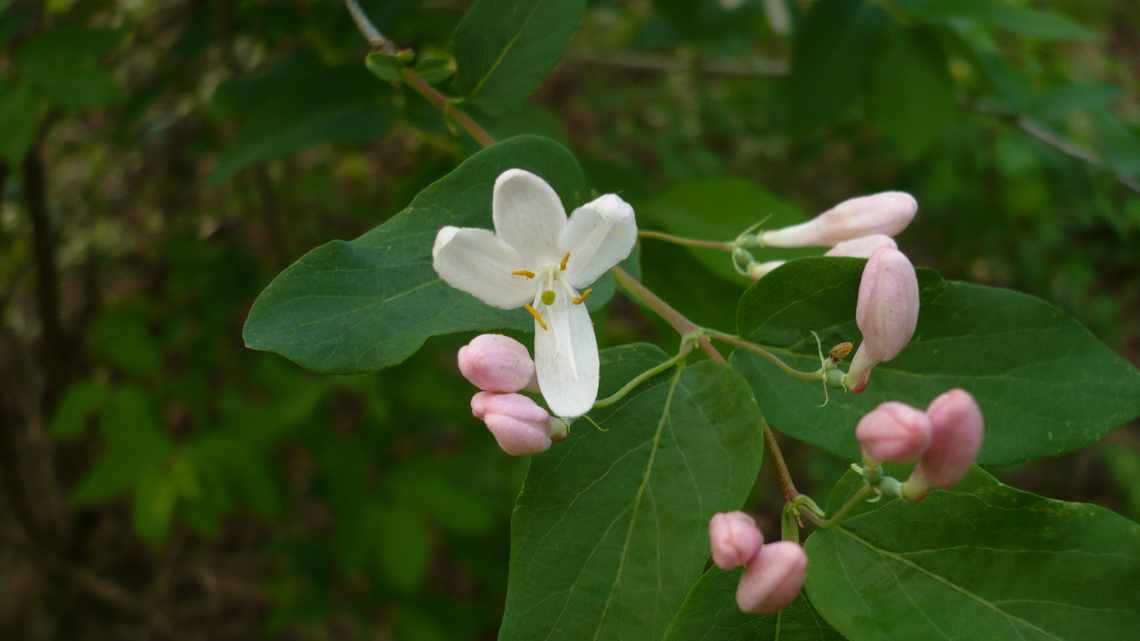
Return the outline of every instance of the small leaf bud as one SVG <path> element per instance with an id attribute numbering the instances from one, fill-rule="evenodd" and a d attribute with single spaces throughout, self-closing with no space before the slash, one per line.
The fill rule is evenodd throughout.
<path id="1" fill-rule="evenodd" d="M 722 569 L 727 570 L 746 565 L 758 551 L 763 543 L 763 536 L 752 517 L 742 512 L 737 511 L 728 513 L 716 513 L 709 522 L 709 534 L 711 553 L 715 564 Z"/>
<path id="2" fill-rule="evenodd" d="M 759 614 L 769 614 L 780 610 L 790 604 L 799 593 L 805 580 L 808 561 L 806 554 L 800 545 L 787 541 L 764 545 L 749 563 L 748 568 L 738 584 L 736 595 L 737 604 L 742 611 Z"/>

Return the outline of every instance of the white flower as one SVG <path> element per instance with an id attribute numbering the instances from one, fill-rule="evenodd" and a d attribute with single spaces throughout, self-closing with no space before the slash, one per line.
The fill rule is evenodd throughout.
<path id="1" fill-rule="evenodd" d="M 492 209 L 495 232 L 477 228 L 444 227 L 438 232 L 433 250 L 433 267 L 445 282 L 495 307 L 506 309 L 524 307 L 535 319 L 535 358 L 539 388 L 553 413 L 571 418 L 587 413 L 596 400 L 599 381 L 599 355 L 593 327 L 584 303 L 590 292 L 590 284 L 629 255 L 638 237 L 633 208 L 615 194 L 604 195 L 576 209 L 568 219 L 556 192 L 540 177 L 518 168 L 501 173 L 494 185 Z"/>

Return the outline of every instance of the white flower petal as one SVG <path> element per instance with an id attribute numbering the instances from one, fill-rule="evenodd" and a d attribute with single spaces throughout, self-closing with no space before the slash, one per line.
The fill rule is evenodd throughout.
<path id="1" fill-rule="evenodd" d="M 518 253 L 488 230 L 473 228 L 460 228 L 448 226 L 438 232 L 433 249 L 433 267 L 442 279 L 453 287 L 473 295 L 489 305 L 505 309 L 513 309 L 529 302 L 535 290 L 534 282 L 522 276 L 512 275 L 512 271 L 522 269 L 524 264 Z"/>
<path id="2" fill-rule="evenodd" d="M 575 288 L 583 289 L 607 271 L 629 256 L 636 242 L 637 230 L 633 208 L 616 194 L 606 194 L 576 209 L 573 213 L 559 240 L 560 253 L 570 252 L 566 277 Z"/>
<path id="3" fill-rule="evenodd" d="M 558 240 L 566 224 L 565 210 L 556 192 L 547 182 L 535 174 L 519 169 L 509 169 L 497 178 L 494 186 L 492 206 L 493 218 L 496 234 L 514 248 L 527 262 L 529 269 L 557 262 L 561 256 L 558 252 Z"/>
<path id="4" fill-rule="evenodd" d="M 571 304 L 572 293 L 564 286 L 551 306 L 536 306 L 542 314 L 547 325 L 545 329 L 536 322 L 535 359 L 539 386 L 545 400 L 555 415 L 566 417 L 576 417 L 587 413 L 596 401 L 599 384 L 599 355 L 593 326 L 585 304 Z"/>

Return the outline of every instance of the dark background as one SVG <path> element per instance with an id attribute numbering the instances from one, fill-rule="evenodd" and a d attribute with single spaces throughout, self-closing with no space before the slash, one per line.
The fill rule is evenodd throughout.
<path id="1" fill-rule="evenodd" d="M 468 337 L 439 337 L 402 366 L 368 376 L 336 377 L 307 374 L 280 357 L 244 350 L 240 329 L 251 302 L 275 274 L 305 251 L 333 238 L 350 238 L 381 222 L 477 148 L 418 96 L 373 78 L 361 63 L 368 48 L 340 3 L 314 0 L 0 1 L 0 603 L 0 637 L 7 639 L 493 639 L 505 594 L 510 511 L 527 463 L 504 456 L 467 409 L 472 390 L 454 368 L 454 352 Z M 530 131 L 561 140 L 578 156 L 599 191 L 616 191 L 635 204 L 643 228 L 658 228 L 673 188 L 688 185 L 688 208 L 714 223 L 734 205 L 732 193 L 691 182 L 733 175 L 762 195 L 810 215 L 853 195 L 897 187 L 916 194 L 922 209 L 899 243 L 915 262 L 957 278 L 1027 291 L 1056 303 L 1134 363 L 1140 362 L 1140 5 L 1131 0 L 1009 2 L 1068 17 L 1072 24 L 985 17 L 924 23 L 907 15 L 907 2 L 787 2 L 792 31 L 776 29 L 763 0 L 593 2 L 563 61 L 523 109 L 496 119 L 472 112 L 497 138 Z M 1006 482 L 1053 497 L 1096 502 L 1140 518 L 1140 433 L 1132 425 L 1071 456 L 996 471 Z M 745 284 L 714 273 L 679 248 L 649 242 L 641 248 L 646 282 L 698 322 L 732 330 L 735 301 Z M 363 1 L 388 38 L 416 51 L 420 71 L 446 93 L 454 65 L 446 48 L 467 1 Z M 603 346 L 647 338 L 673 344 L 675 336 L 620 296 L 597 321 Z M 800 488 L 821 495 L 846 463 L 784 438 Z M 765 470 L 750 506 L 773 538 L 780 493 Z"/>

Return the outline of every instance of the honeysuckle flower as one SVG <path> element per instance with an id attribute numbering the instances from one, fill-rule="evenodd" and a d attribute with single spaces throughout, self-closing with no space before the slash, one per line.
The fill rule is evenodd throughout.
<path id="1" fill-rule="evenodd" d="M 740 511 L 725 513 L 717 513 L 710 519 L 709 528 L 710 549 L 714 563 L 723 570 L 730 570 L 747 564 L 763 545 L 763 536 L 752 517 Z"/>
<path id="2" fill-rule="evenodd" d="M 984 433 L 984 418 L 976 401 L 969 393 L 961 389 L 953 389 L 934 399 L 928 407 L 926 413 L 929 417 L 932 429 L 930 445 L 923 454 L 917 466 L 902 487 L 902 496 L 913 500 L 922 498 L 930 488 L 949 488 L 959 481 L 973 465 L 982 444 Z"/>
<path id="3" fill-rule="evenodd" d="M 759 614 L 769 614 L 781 610 L 792 602 L 800 591 L 805 580 L 808 561 L 806 554 L 800 545 L 787 541 L 781 541 L 763 546 L 749 563 L 747 570 L 739 582 L 736 594 L 737 604 L 742 611 Z"/>
<path id="4" fill-rule="evenodd" d="M 471 401 L 472 414 L 483 421 L 502 450 L 509 455 L 518 456 L 540 453 L 550 448 L 553 440 L 560 440 L 566 437 L 566 423 L 560 419 L 552 416 L 531 398 L 515 393 L 504 394 L 484 391 L 474 395 Z"/>
<path id="5" fill-rule="evenodd" d="M 901 232 L 910 223 L 917 211 L 917 201 L 907 192 L 889 191 L 846 200 L 806 222 L 785 228 L 763 232 L 760 236 L 761 245 L 776 247 L 831 246 L 843 241 L 878 234 L 893 236 Z"/>
<path id="6" fill-rule="evenodd" d="M 915 270 L 907 257 L 896 249 L 884 248 L 875 252 L 865 266 L 861 276 L 856 312 L 856 322 L 864 337 L 843 380 L 845 386 L 853 392 L 860 392 L 865 388 L 872 369 L 879 363 L 891 360 L 908 344 L 916 328 L 919 311 L 919 292 Z"/>
<path id="7" fill-rule="evenodd" d="M 840 242 L 835 245 L 825 253 L 825 256 L 834 257 L 846 257 L 869 258 L 879 249 L 884 248 L 897 249 L 897 243 L 889 236 L 882 234 L 874 234 Z"/>
<path id="8" fill-rule="evenodd" d="M 457 356 L 458 367 L 465 378 L 474 385 L 484 391 L 507 393 L 516 392 L 528 388 L 535 379 L 535 366 L 526 347 L 513 338 L 497 334 L 480 334 L 459 350 Z"/>
<path id="9" fill-rule="evenodd" d="M 606 194 L 576 209 L 568 219 L 557 193 L 544 179 L 521 169 L 510 169 L 496 178 L 492 198 L 494 232 L 477 228 L 444 227 L 438 232 L 433 249 L 433 266 L 444 282 L 502 310 L 523 307 L 534 317 L 536 370 L 539 388 L 550 409 L 559 416 L 574 417 L 587 413 L 596 400 L 599 382 L 599 358 L 594 328 L 584 303 L 594 281 L 629 255 L 638 237 L 633 208 L 615 194 Z"/>
<path id="10" fill-rule="evenodd" d="M 925 412 L 896 401 L 889 401 L 880 405 L 862 418 L 856 428 L 856 436 L 866 457 L 873 462 L 911 462 L 919 458 L 930 444 L 932 430 L 931 421 Z"/>

